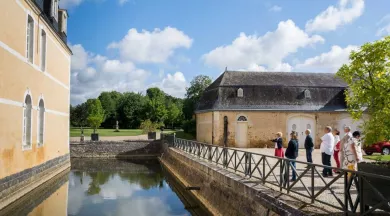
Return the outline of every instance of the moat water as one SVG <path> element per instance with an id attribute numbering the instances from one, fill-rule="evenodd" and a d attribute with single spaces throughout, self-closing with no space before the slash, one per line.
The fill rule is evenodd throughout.
<path id="1" fill-rule="evenodd" d="M 96 216 L 100 215 L 111 216 L 131 215 L 138 216 L 193 215 L 210 215 L 190 193 L 168 172 L 161 166 L 157 160 L 117 160 L 113 159 L 105 160 L 97 159 L 93 160 L 89 159 L 72 159 L 71 164 L 71 170 L 63 173 L 55 177 L 4 209 L 0 211 L 0 215 L 12 215 L 19 216 L 23 215 L 36 216 L 58 216 L 63 215 L 76 216 L 87 215 Z"/>

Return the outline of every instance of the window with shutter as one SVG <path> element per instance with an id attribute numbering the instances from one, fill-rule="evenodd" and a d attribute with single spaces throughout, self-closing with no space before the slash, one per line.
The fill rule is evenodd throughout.
<path id="1" fill-rule="evenodd" d="M 23 116 L 24 119 L 23 124 L 23 149 L 31 149 L 32 129 L 32 102 L 31 97 L 30 95 L 26 95 L 25 102 L 25 104 Z"/>
<path id="2" fill-rule="evenodd" d="M 44 102 L 42 99 L 39 101 L 39 105 L 38 122 L 38 146 L 42 146 L 44 142 L 44 128 L 45 122 L 44 124 L 45 117 L 45 113 Z"/>
<path id="3" fill-rule="evenodd" d="M 237 96 L 239 97 L 243 97 L 243 89 L 241 88 L 240 87 L 237 91 Z"/>
<path id="4" fill-rule="evenodd" d="M 28 15 L 27 28 L 27 45 L 26 54 L 27 60 L 31 63 L 33 63 L 33 53 L 34 31 L 34 21 L 30 15 Z"/>
<path id="5" fill-rule="evenodd" d="M 42 28 L 41 37 L 41 70 L 44 71 L 45 71 L 46 65 L 46 34 L 44 30 Z"/>
<path id="6" fill-rule="evenodd" d="M 26 143 L 26 135 L 27 129 L 26 131 L 27 121 L 26 122 L 27 117 L 26 114 L 27 116 L 26 106 L 24 106 L 23 109 L 23 134 L 22 141 L 24 146 Z"/>

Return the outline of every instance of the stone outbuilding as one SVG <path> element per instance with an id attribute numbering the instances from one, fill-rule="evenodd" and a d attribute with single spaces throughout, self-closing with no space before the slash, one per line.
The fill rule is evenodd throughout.
<path id="1" fill-rule="evenodd" d="M 328 125 L 339 129 L 343 135 L 342 128 L 346 125 L 350 125 L 354 131 L 363 121 L 354 122 L 346 110 L 345 93 L 347 86 L 344 82 L 331 73 L 306 73 L 284 72 L 256 72 L 226 71 L 205 90 L 196 109 L 197 141 L 214 144 L 245 148 L 256 147 L 273 147 L 273 143 L 269 141 L 274 138 L 276 132 L 282 131 L 286 146 L 289 133 L 293 130 L 298 131 L 300 148 L 303 148 L 306 129 L 310 129 L 317 148 L 321 145 L 320 138 L 323 134 L 323 128 Z"/>

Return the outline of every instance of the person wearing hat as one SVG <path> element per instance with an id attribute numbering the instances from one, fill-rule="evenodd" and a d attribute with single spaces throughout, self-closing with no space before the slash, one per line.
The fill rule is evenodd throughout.
<path id="1" fill-rule="evenodd" d="M 284 158 L 283 145 L 283 143 L 282 134 L 283 133 L 279 132 L 277 133 L 276 134 L 276 139 L 274 139 L 271 141 L 275 143 L 275 156 Z"/>

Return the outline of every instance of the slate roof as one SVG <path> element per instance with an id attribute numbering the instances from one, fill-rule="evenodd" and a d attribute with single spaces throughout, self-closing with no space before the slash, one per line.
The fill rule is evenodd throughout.
<path id="1" fill-rule="evenodd" d="M 279 110 L 284 111 L 344 111 L 346 107 L 344 92 L 347 86 L 343 81 L 336 77 L 331 73 L 306 73 L 284 72 L 254 72 L 226 71 L 211 84 L 205 91 L 197 107 L 197 112 L 212 110 L 260 110 L 275 111 Z M 242 88 L 244 93 L 244 97 L 237 97 L 237 89 Z M 310 91 L 310 98 L 305 98 L 304 92 L 306 90 Z"/>

